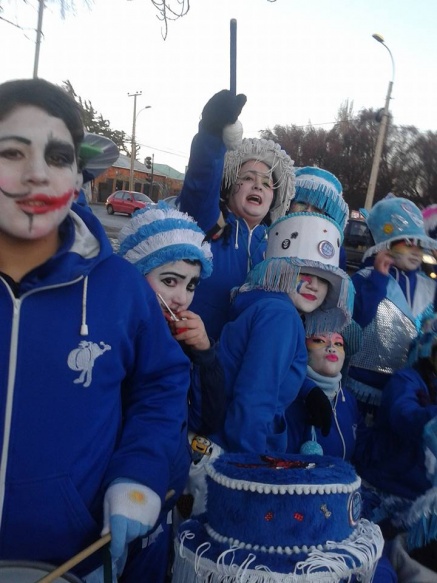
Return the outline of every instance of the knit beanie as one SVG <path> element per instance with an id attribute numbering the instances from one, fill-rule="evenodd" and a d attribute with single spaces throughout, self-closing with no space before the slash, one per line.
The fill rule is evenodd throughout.
<path id="1" fill-rule="evenodd" d="M 195 221 L 187 214 L 170 207 L 162 201 L 136 211 L 128 223 L 120 232 L 118 237 L 120 243 L 119 254 L 133 264 L 142 274 L 146 275 L 154 269 L 164 264 L 184 260 L 199 261 L 201 265 L 200 278 L 208 278 L 212 271 L 212 253 L 209 243 L 204 241 L 205 235 Z"/>

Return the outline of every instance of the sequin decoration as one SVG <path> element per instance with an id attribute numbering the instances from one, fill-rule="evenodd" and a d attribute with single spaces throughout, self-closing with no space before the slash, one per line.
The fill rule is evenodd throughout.
<path id="1" fill-rule="evenodd" d="M 296 512 L 294 514 L 294 518 L 300 522 L 302 522 L 304 517 L 303 514 Z"/>
<path id="2" fill-rule="evenodd" d="M 266 513 L 265 517 L 264 517 L 267 522 L 268 520 L 268 522 L 272 520 L 274 515 L 273 516 L 273 512 L 270 511 Z"/>
<path id="3" fill-rule="evenodd" d="M 325 518 L 330 518 L 331 514 L 332 515 L 331 511 L 329 511 L 327 505 L 325 504 L 323 504 L 320 509 L 321 509 L 322 513 L 324 514 Z"/>

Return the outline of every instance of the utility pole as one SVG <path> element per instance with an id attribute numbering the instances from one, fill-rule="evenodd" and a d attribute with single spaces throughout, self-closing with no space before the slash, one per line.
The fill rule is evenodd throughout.
<path id="1" fill-rule="evenodd" d="M 154 169 L 154 154 L 153 152 L 152 156 L 151 181 L 151 197 L 153 201 L 153 189 Z M 154 202 L 158 202 L 156 201 L 154 201 Z"/>
<path id="2" fill-rule="evenodd" d="M 44 0 L 39 0 L 38 18 L 37 31 L 36 43 L 34 61 L 33 79 L 38 77 L 38 73 L 39 57 L 41 41 L 42 31 L 42 26 L 44 6 Z"/>
<path id="3" fill-rule="evenodd" d="M 141 95 L 143 93 L 141 92 L 129 93 L 128 94 L 129 97 L 134 97 L 133 123 L 132 134 L 132 138 L 130 167 L 129 188 L 130 192 L 134 190 L 134 166 L 136 154 L 136 144 L 135 140 L 136 122 L 136 100 L 137 96 Z"/>

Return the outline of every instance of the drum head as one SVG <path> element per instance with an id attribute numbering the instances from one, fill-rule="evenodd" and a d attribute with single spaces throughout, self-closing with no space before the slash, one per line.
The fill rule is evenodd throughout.
<path id="1" fill-rule="evenodd" d="M 36 562 L 16 561 L 0 561 L 0 583 L 34 583 L 54 570 L 56 568 L 49 564 Z M 54 583 L 81 583 L 81 580 L 71 574 L 66 573 L 62 576 L 55 579 Z"/>

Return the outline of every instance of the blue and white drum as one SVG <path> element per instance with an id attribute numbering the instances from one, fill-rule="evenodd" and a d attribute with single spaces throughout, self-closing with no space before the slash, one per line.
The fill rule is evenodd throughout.
<path id="1" fill-rule="evenodd" d="M 0 561 L 0 583 L 35 583 L 45 576 L 50 574 L 56 567 L 49 564 L 37 562 L 15 561 Z M 56 578 L 54 583 L 82 583 L 82 580 L 71 574 L 67 573 L 60 577 Z"/>

